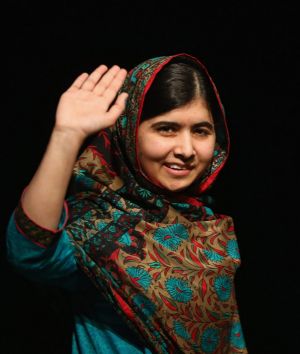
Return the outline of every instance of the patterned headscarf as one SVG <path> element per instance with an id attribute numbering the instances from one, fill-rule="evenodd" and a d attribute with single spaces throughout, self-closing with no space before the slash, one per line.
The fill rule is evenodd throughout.
<path id="1" fill-rule="evenodd" d="M 121 90 L 129 93 L 125 110 L 113 128 L 101 131 L 80 156 L 75 166 L 68 202 L 70 215 L 67 231 L 75 248 L 78 264 L 99 290 L 114 306 L 127 322 L 156 353 L 246 353 L 234 292 L 234 276 L 240 260 L 232 219 L 228 216 L 214 214 L 204 202 L 203 193 L 210 187 L 227 159 L 229 142 L 223 107 L 214 84 L 204 66 L 195 57 L 185 54 L 150 59 L 137 66 L 129 72 Z M 149 181 L 140 171 L 136 148 L 137 133 L 145 96 L 156 75 L 164 66 L 175 58 L 189 60 L 203 69 L 212 86 L 219 108 L 217 130 L 217 140 L 213 159 L 206 173 L 183 194 L 168 195 L 164 190 Z"/>

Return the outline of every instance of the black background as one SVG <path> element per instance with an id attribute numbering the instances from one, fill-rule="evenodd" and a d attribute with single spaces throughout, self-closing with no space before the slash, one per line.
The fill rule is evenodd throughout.
<path id="1" fill-rule="evenodd" d="M 299 230 L 295 204 L 297 190 L 296 153 L 298 109 L 296 97 L 298 90 L 298 63 L 296 59 L 298 36 L 295 8 L 286 2 L 273 3 L 232 1 L 190 4 L 186 1 L 132 2 L 110 0 L 107 4 L 99 1 L 44 3 L 10 1 L 2 13 L 2 20 L 8 20 L 2 31 L 2 58 L 6 59 L 2 67 L 2 90 L 5 94 L 2 104 L 1 135 L 2 194 L 1 223 L 1 336 L 0 351 L 4 354 L 38 354 L 67 353 L 69 346 L 69 312 L 67 300 L 62 296 L 57 304 L 52 301 L 56 294 L 50 290 L 41 289 L 16 274 L 5 262 L 5 227 L 22 191 L 35 171 L 46 146 L 54 121 L 56 105 L 60 95 L 81 72 L 92 70 L 101 63 L 108 65 L 116 64 L 129 69 L 147 58 L 184 52 L 197 56 L 207 67 L 216 84 L 226 110 L 232 143 L 230 159 L 212 191 L 217 200 L 218 211 L 233 216 L 241 252 L 242 264 L 236 276 L 236 290 L 244 333 L 250 354 L 295 353 L 299 351 L 299 289 L 298 246 Z"/>

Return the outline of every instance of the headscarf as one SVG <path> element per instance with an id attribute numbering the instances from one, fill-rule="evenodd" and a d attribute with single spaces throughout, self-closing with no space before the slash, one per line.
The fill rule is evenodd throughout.
<path id="1" fill-rule="evenodd" d="M 121 90 L 129 94 L 125 110 L 114 127 L 100 131 L 79 157 L 74 170 L 68 202 L 70 219 L 66 229 L 73 244 L 79 266 L 106 299 L 111 302 L 132 329 L 136 331 L 156 353 L 246 353 L 234 291 L 234 276 L 240 261 L 238 246 L 231 217 L 214 213 L 204 202 L 204 193 L 211 185 L 219 173 L 228 156 L 229 142 L 224 110 L 216 88 L 205 67 L 194 57 L 184 53 L 175 55 L 152 58 L 138 65 L 129 72 Z M 206 173 L 184 193 L 170 195 L 148 180 L 140 170 L 137 154 L 137 133 L 145 97 L 157 73 L 167 64 L 176 59 L 189 60 L 204 70 L 213 89 L 218 105 L 217 139 L 214 156 Z"/>

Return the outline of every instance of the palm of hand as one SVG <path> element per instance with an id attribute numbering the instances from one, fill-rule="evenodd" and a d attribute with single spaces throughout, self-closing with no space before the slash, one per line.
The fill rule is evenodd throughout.
<path id="1" fill-rule="evenodd" d="M 127 97 L 126 93 L 117 94 L 125 79 L 127 70 L 121 69 L 117 66 L 114 66 L 107 71 L 107 67 L 102 65 L 89 75 L 85 73 L 79 76 L 65 93 L 61 97 L 57 108 L 56 117 L 56 127 L 62 129 L 76 132 L 86 137 L 102 129 L 112 126 L 125 108 L 125 101 Z"/>

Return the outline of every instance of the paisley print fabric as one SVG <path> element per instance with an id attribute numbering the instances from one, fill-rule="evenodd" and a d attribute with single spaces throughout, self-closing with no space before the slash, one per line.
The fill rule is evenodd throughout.
<path id="1" fill-rule="evenodd" d="M 114 306 L 127 322 L 156 353 L 247 353 L 238 313 L 234 291 L 234 275 L 240 263 L 239 253 L 232 219 L 227 216 L 216 214 L 206 204 L 205 192 L 213 182 L 227 159 L 229 142 L 223 107 L 216 89 L 205 68 L 197 59 L 186 54 L 179 54 L 173 56 L 153 58 L 142 63 L 129 72 L 122 89 L 129 93 L 126 109 L 113 128 L 101 131 L 80 156 L 75 166 L 70 192 L 67 200 L 70 218 L 66 229 L 75 248 L 78 264 L 99 290 Z M 157 73 L 168 63 L 174 60 L 191 61 L 202 67 L 211 81 L 219 107 L 217 141 L 214 158 L 206 173 L 182 195 L 170 196 L 146 179 L 140 171 L 136 148 L 136 137 L 143 105 L 148 90 Z"/>

